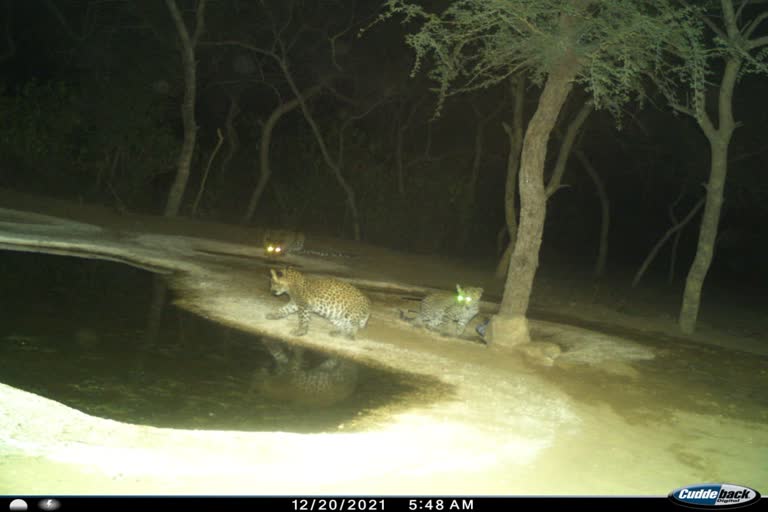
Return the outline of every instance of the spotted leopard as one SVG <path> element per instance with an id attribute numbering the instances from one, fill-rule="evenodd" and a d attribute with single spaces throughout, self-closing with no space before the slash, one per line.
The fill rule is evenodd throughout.
<path id="1" fill-rule="evenodd" d="M 353 340 L 359 328 L 365 327 L 369 318 L 371 305 L 370 299 L 351 284 L 332 278 L 312 279 L 294 269 L 287 267 L 279 271 L 271 268 L 271 292 L 276 295 L 287 294 L 290 299 L 289 303 L 266 316 L 270 319 L 279 319 L 294 313 L 298 314 L 300 325 L 290 333 L 296 336 L 306 335 L 309 327 L 310 314 L 314 313 L 330 321 L 338 329 L 330 334 L 336 336 L 342 334 Z"/>
<path id="2" fill-rule="evenodd" d="M 263 244 L 265 255 L 271 258 L 277 258 L 286 256 L 291 254 L 309 256 L 348 258 L 354 257 L 354 255 L 331 249 L 309 249 L 305 246 L 306 238 L 303 232 L 280 230 L 266 230 L 263 239 Z"/>
<path id="3" fill-rule="evenodd" d="M 303 251 L 306 237 L 303 232 L 295 231 L 266 229 L 262 238 L 262 242 L 266 256 L 284 256 L 288 254 Z"/>
<path id="4" fill-rule="evenodd" d="M 458 283 L 456 287 L 457 292 L 453 294 L 445 292 L 440 292 L 429 294 L 421 301 L 419 314 L 413 319 L 407 319 L 401 310 L 401 318 L 411 321 L 414 325 L 423 326 L 430 330 L 436 331 L 446 335 L 461 336 L 466 326 L 479 313 L 479 303 L 483 292 L 483 288 L 473 287 L 462 288 Z"/>

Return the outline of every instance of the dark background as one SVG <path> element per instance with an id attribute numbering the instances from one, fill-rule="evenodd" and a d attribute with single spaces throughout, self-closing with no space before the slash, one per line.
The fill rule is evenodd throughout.
<path id="1" fill-rule="evenodd" d="M 281 34 L 288 66 L 300 90 L 322 83 L 327 87 L 308 102 L 332 154 L 337 157 L 339 130 L 349 118 L 370 110 L 370 114 L 347 124 L 342 171 L 357 195 L 364 242 L 415 252 L 455 256 L 493 266 L 498 254 L 497 234 L 504 224 L 503 199 L 508 143 L 500 122 L 512 120 L 510 93 L 505 85 L 448 98 L 442 115 L 435 119 L 436 87 L 422 72 L 410 77 L 414 54 L 404 43 L 409 26 L 393 19 L 374 24 L 358 35 L 381 11 L 381 1 L 310 0 L 298 2 L 210 0 L 206 14 L 206 30 L 198 47 L 197 144 L 182 214 L 188 215 L 220 128 L 227 138 L 213 163 L 196 217 L 238 223 L 257 180 L 261 127 L 278 103 L 294 97 L 275 61 L 237 46 L 210 43 L 238 40 L 277 53 L 274 28 Z M 109 206 L 121 211 L 161 214 L 175 171 L 182 135 L 180 112 L 183 84 L 178 35 L 163 1 L 3 0 L 0 75 L 0 187 Z M 614 117 L 599 111 L 589 117 L 577 142 L 605 182 L 612 208 L 608 271 L 631 274 L 670 225 L 668 210 L 674 201 L 680 218 L 702 197 L 709 170 L 709 144 L 691 117 L 675 116 L 660 97 L 650 96 L 644 106 L 627 105 L 620 130 Z M 735 119 L 741 123 L 731 144 L 729 172 L 717 249 L 709 279 L 731 285 L 764 287 L 768 274 L 765 251 L 768 240 L 768 158 L 766 78 L 750 74 L 739 81 L 734 98 Z M 351 238 L 353 229 L 343 192 L 322 159 L 318 145 L 298 108 L 281 117 L 273 135 L 270 160 L 274 173 L 251 223 L 300 229 L 314 234 Z M 560 190 L 549 200 L 541 263 L 589 273 L 597 252 L 600 212 L 594 185 L 572 156 Z M 477 188 L 474 197 L 466 197 L 479 119 L 493 113 L 485 131 Z M 685 228 L 680 247 L 677 278 L 682 280 L 695 250 L 699 216 Z M 231 138 L 224 128 L 233 96 L 238 99 L 240 112 L 233 122 L 240 144 L 226 168 L 221 168 Z M 405 195 L 398 194 L 396 179 L 396 132 L 410 115 L 404 138 Z M 575 89 L 561 116 L 562 127 L 575 115 L 585 97 Z M 540 89 L 530 83 L 526 92 L 526 120 L 534 110 Z M 649 271 L 665 276 L 669 255 L 668 245 Z M 195 2 L 178 0 L 188 26 L 193 27 Z M 550 142 L 549 169 L 553 166 L 561 140 L 557 136 Z M 429 154 L 423 155 L 429 132 L 432 136 Z"/>

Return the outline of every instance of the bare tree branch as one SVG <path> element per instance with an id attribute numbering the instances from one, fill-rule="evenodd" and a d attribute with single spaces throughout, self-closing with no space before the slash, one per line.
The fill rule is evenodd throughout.
<path id="1" fill-rule="evenodd" d="M 737 20 L 740 18 L 744 8 L 748 5 L 750 4 L 750 0 L 742 0 L 741 4 L 739 6 L 736 11 L 736 16 Z"/>
<path id="2" fill-rule="evenodd" d="M 749 38 L 757 27 L 768 17 L 768 11 L 762 13 L 754 18 L 747 26 L 744 31 L 744 37 Z"/>
<path id="3" fill-rule="evenodd" d="M 364 27 L 370 24 L 372 20 L 376 19 L 378 17 L 378 13 L 372 14 L 354 23 L 356 1 L 352 6 L 348 7 L 350 11 L 350 17 L 346 27 L 332 35 L 327 36 L 330 42 L 331 50 L 331 57 L 332 63 L 337 70 L 342 71 L 342 69 L 337 60 L 336 44 L 337 40 L 347 34 L 351 30 L 355 28 L 359 31 L 361 27 Z"/>
<path id="4" fill-rule="evenodd" d="M 196 23 L 194 35 L 191 42 L 193 46 L 196 46 L 204 30 L 205 24 L 205 12 L 206 4 L 207 0 L 199 0 L 198 5 L 196 11 Z"/>
<path id="5" fill-rule="evenodd" d="M 190 37 L 189 32 L 184 21 L 181 13 L 174 0 L 165 0 L 176 26 L 179 36 L 182 41 L 183 48 L 194 48 L 203 30 L 204 24 L 204 11 L 206 4 L 206 0 L 199 0 L 196 16 L 196 25 L 194 35 Z"/>
<path id="6" fill-rule="evenodd" d="M 353 105 L 357 103 L 356 100 L 351 97 L 344 94 L 339 91 L 329 83 L 325 83 L 324 88 L 328 91 L 335 97 L 340 100 L 348 104 Z"/>
<path id="7" fill-rule="evenodd" d="M 669 238 L 688 224 L 705 203 L 705 198 L 701 198 L 691 209 L 687 215 L 681 220 L 672 226 L 660 239 L 653 247 L 636 273 L 632 282 L 632 288 L 636 287 L 642 277 L 663 245 Z"/>
<path id="8" fill-rule="evenodd" d="M 683 113 L 690 116 L 694 118 L 696 117 L 695 111 L 691 108 L 678 103 L 671 98 L 669 100 L 669 104 L 672 109 L 678 112 Z"/>
<path id="9" fill-rule="evenodd" d="M 233 40 L 224 40 L 226 41 L 210 42 L 205 42 L 201 45 L 210 46 L 238 46 L 249 50 L 255 53 L 272 58 L 278 63 L 282 61 L 281 57 L 273 51 L 264 49 L 241 41 Z"/>
<path id="10" fill-rule="evenodd" d="M 580 131 L 582 126 L 593 110 L 593 105 L 591 101 L 585 101 L 577 114 L 570 122 L 565 132 L 551 178 L 545 189 L 545 193 L 548 200 L 557 190 L 564 187 L 560 184 L 566 168 L 567 161 L 569 157 L 575 140 Z"/>
<path id="11" fill-rule="evenodd" d="M 764 36 L 759 38 L 751 40 L 747 43 L 746 47 L 750 50 L 763 46 L 768 45 L 768 36 Z"/>

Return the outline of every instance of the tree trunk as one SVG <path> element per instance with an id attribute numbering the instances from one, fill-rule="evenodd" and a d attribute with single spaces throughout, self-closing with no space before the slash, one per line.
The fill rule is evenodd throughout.
<path id="1" fill-rule="evenodd" d="M 178 159 L 176 176 L 169 193 L 164 215 L 168 217 L 175 217 L 179 212 L 190 174 L 190 169 L 196 141 L 197 128 L 195 120 L 196 78 L 195 46 L 203 27 L 205 0 L 200 0 L 197 9 L 197 20 L 194 37 L 190 37 L 180 12 L 174 0 L 165 0 L 175 24 L 181 41 L 181 49 L 185 86 L 184 96 L 181 109 L 184 134 L 182 148 Z"/>
<path id="2" fill-rule="evenodd" d="M 547 78 L 536 110 L 528 125 L 522 147 L 520 173 L 520 193 L 521 207 L 520 222 L 516 244 L 511 258 L 503 297 L 499 313 L 493 317 L 487 332 L 489 341 L 500 346 L 511 346 L 530 341 L 526 315 L 538 262 L 546 210 L 546 198 L 544 184 L 544 167 L 549 139 L 563 105 L 572 87 L 578 68 L 578 61 L 570 55 L 552 71 Z"/>
<path id="3" fill-rule="evenodd" d="M 710 175 L 707 185 L 706 200 L 699 235 L 696 254 L 687 277 L 679 320 L 679 325 L 683 333 L 690 334 L 694 332 L 697 322 L 700 305 L 703 283 L 709 269 L 713 256 L 723 199 L 723 195 L 727 172 L 727 157 L 728 145 L 731 133 L 729 133 L 718 141 L 710 141 L 712 155 Z"/>
<path id="4" fill-rule="evenodd" d="M 496 278 L 504 278 L 509 267 L 509 262 L 516 242 L 518 226 L 515 205 L 520 157 L 523 135 L 524 100 L 525 82 L 524 76 L 510 80 L 510 86 L 514 99 L 513 124 L 512 128 L 506 123 L 501 123 L 507 135 L 510 147 L 507 164 L 507 174 L 505 188 L 505 222 L 509 237 L 509 242 L 500 259 L 495 272 Z"/>
<path id="5" fill-rule="evenodd" d="M 517 236 L 517 220 L 515 206 L 515 200 L 517 193 L 517 186 L 519 166 L 519 161 L 522 138 L 516 137 L 517 131 L 517 126 L 514 130 L 506 123 L 502 123 L 509 139 L 510 146 L 507 164 L 507 174 L 505 188 L 505 222 L 509 237 L 509 242 L 500 259 L 497 265 L 495 273 L 497 278 L 503 278 L 506 274 L 509 267 L 509 263 L 515 244 Z M 519 131 L 522 132 L 522 126 Z"/>
<path id="6" fill-rule="evenodd" d="M 271 175 L 271 169 L 269 161 L 269 153 L 272 133 L 276 124 L 282 116 L 300 105 L 300 100 L 298 96 L 289 101 L 278 105 L 269 117 L 263 127 L 259 153 L 260 165 L 260 170 L 258 182 L 252 194 L 242 219 L 242 223 L 247 223 L 251 221 Z M 321 89 L 318 85 L 306 91 L 298 93 L 304 98 L 308 98 Z"/>
<path id="7" fill-rule="evenodd" d="M 239 149 L 240 143 L 238 132 L 235 126 L 235 122 L 241 111 L 239 105 L 241 91 L 233 91 L 230 95 L 230 102 L 225 122 L 225 130 L 226 150 L 221 161 L 218 172 L 214 189 L 219 190 L 225 190 L 225 186 L 227 178 L 227 172 L 232 161 Z"/>
<path id="8" fill-rule="evenodd" d="M 670 253 L 670 262 L 667 279 L 668 284 L 673 284 L 675 273 L 675 269 L 677 262 L 677 258 L 679 243 L 681 238 L 682 230 L 679 230 L 674 236 Z M 678 204 L 683 198 L 685 194 L 685 187 L 682 187 L 679 196 L 668 206 L 668 214 L 671 224 L 678 224 L 678 219 L 675 210 Z"/>
<path id="9" fill-rule="evenodd" d="M 422 101 L 417 101 L 412 104 L 405 119 L 403 119 L 403 112 L 407 100 L 404 98 L 403 103 L 397 112 L 396 142 L 395 153 L 395 162 L 397 177 L 397 188 L 400 198 L 405 198 L 405 170 L 406 166 L 404 160 L 404 152 L 405 136 Z"/>
<path id="10" fill-rule="evenodd" d="M 736 124 L 733 118 L 732 98 L 741 63 L 739 59 L 731 57 L 727 59 L 720 87 L 718 102 L 718 127 L 715 129 L 702 105 L 698 111 L 696 119 L 709 141 L 711 148 L 711 166 L 709 179 L 706 188 L 706 199 L 695 257 L 687 277 L 678 323 L 683 333 L 690 334 L 694 332 L 699 312 L 703 283 L 709 269 L 713 256 L 723 199 L 724 188 L 727 175 L 727 167 L 728 147 Z"/>
<path id="11" fill-rule="evenodd" d="M 610 228 L 610 203 L 603 182 L 582 150 L 577 150 L 576 155 L 595 186 L 601 206 L 601 224 L 598 254 L 593 272 L 593 274 L 597 279 L 604 275 L 606 266 L 608 245 L 608 236 Z"/>
<path id="12" fill-rule="evenodd" d="M 570 122 L 563 137 L 554 169 L 551 177 L 546 187 L 545 193 L 548 200 L 561 186 L 562 178 L 566 169 L 566 165 L 571 153 L 576 137 L 579 133 L 581 128 L 593 109 L 591 101 L 586 101 L 577 114 Z"/>
<path id="13" fill-rule="evenodd" d="M 220 129 L 217 129 L 217 143 L 210 156 L 202 177 L 199 189 L 191 208 L 190 214 L 192 217 L 196 216 L 199 205 L 205 190 L 211 166 L 224 140 Z"/>
<path id="14" fill-rule="evenodd" d="M 545 192 L 547 200 L 559 189 L 566 167 L 567 162 L 570 155 L 576 138 L 583 124 L 593 109 L 592 102 L 585 102 L 581 109 L 567 127 L 550 180 L 546 187 Z M 512 179 L 510 169 L 512 165 L 517 166 L 521 136 L 517 135 L 513 136 L 505 124 L 511 146 L 514 146 L 513 140 L 517 142 L 515 158 L 515 162 L 511 162 L 512 152 L 508 161 L 508 172 L 505 199 L 505 214 L 510 236 L 510 241 L 497 266 L 495 273 L 497 278 L 503 278 L 508 269 L 516 238 L 517 228 L 514 212 L 515 184 L 516 180 Z M 516 131 L 519 127 L 522 132 L 522 119 L 516 119 Z M 522 86 L 518 91 L 522 96 Z M 516 166 L 513 173 L 517 173 Z M 519 106 L 522 108 L 522 99 Z"/>

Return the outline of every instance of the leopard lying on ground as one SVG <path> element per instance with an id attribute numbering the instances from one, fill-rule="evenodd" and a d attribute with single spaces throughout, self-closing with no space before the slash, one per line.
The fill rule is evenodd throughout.
<path id="1" fill-rule="evenodd" d="M 264 248 L 265 255 L 272 258 L 285 256 L 291 254 L 310 255 L 324 257 L 354 257 L 351 255 L 340 251 L 321 249 L 309 249 L 305 247 L 306 238 L 304 233 L 297 231 L 267 229 L 262 238 L 262 244 Z"/>
<path id="2" fill-rule="evenodd" d="M 298 231 L 282 230 L 266 229 L 262 238 L 262 242 L 265 252 L 268 256 L 283 256 L 290 253 L 303 251 L 306 237 L 303 232 Z"/>
<path id="3" fill-rule="evenodd" d="M 407 318 L 405 312 L 401 311 L 401 318 L 411 322 L 415 325 L 422 326 L 445 335 L 460 336 L 469 322 L 478 314 L 480 300 L 484 289 L 477 287 L 471 287 L 463 288 L 457 284 L 455 293 L 440 292 L 429 294 L 421 301 L 419 314 L 414 318 Z"/>
<path id="4" fill-rule="evenodd" d="M 342 334 L 353 340 L 359 328 L 365 327 L 370 316 L 371 303 L 369 298 L 351 284 L 332 278 L 315 279 L 307 277 L 297 270 L 287 267 L 279 271 L 271 268 L 271 292 L 276 295 L 288 294 L 290 302 L 275 312 L 267 315 L 268 319 L 280 319 L 294 313 L 298 313 L 299 323 L 297 328 L 291 331 L 291 335 L 302 336 L 308 332 L 310 316 L 312 312 L 330 321 L 338 329 L 330 334 L 336 336 Z"/>

